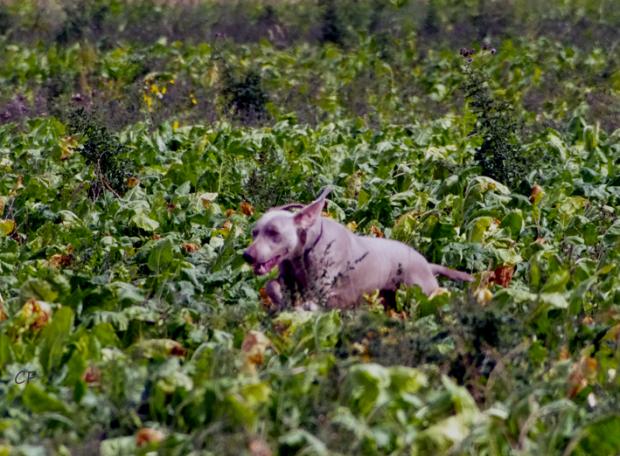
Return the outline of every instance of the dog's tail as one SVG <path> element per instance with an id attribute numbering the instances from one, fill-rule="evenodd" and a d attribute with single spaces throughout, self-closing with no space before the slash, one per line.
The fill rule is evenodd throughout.
<path id="1" fill-rule="evenodd" d="M 431 271 L 435 274 L 440 274 L 445 276 L 453 280 L 467 281 L 470 282 L 474 280 L 473 276 L 467 273 L 449 268 L 444 266 L 435 264 L 431 264 Z"/>

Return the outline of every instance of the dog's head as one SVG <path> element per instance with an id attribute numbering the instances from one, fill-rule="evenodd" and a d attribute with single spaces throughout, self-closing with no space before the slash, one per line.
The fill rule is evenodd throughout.
<path id="1" fill-rule="evenodd" d="M 316 200 L 306 206 L 293 204 L 270 209 L 258 220 L 252 231 L 253 243 L 243 252 L 243 258 L 252 265 L 256 274 L 261 275 L 266 274 L 283 261 L 294 258 L 302 254 L 308 241 L 307 234 L 319 220 L 327 196 L 331 190 L 327 187 Z M 290 212 L 286 209 L 302 206 L 297 213 Z"/>

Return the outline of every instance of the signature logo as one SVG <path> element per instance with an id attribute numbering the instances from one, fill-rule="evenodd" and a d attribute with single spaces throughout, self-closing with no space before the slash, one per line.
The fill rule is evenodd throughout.
<path id="1" fill-rule="evenodd" d="M 17 384 L 21 384 L 28 383 L 33 379 L 37 377 L 37 373 L 38 372 L 25 369 L 18 371 L 14 378 L 14 382 Z"/>

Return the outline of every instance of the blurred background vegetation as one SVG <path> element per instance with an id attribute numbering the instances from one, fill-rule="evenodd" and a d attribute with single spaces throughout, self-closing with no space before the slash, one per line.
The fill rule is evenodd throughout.
<path id="1" fill-rule="evenodd" d="M 0 3 L 0 121 L 7 122 L 50 113 L 60 115 L 79 105 L 97 113 L 114 130 L 144 119 L 156 125 L 165 120 L 210 122 L 225 117 L 243 124 L 260 124 L 287 115 L 309 125 L 342 117 L 360 117 L 372 125 L 409 122 L 424 117 L 434 117 L 463 109 L 462 73 L 452 70 L 460 66 L 459 48 L 472 46 L 497 48 L 501 57 L 488 68 L 495 89 L 529 115 L 532 125 L 557 127 L 581 104 L 588 119 L 597 119 L 606 131 L 618 126 L 620 78 L 619 68 L 620 10 L 614 0 L 580 0 L 545 2 L 530 0 L 417 0 L 219 1 L 5 0 Z"/>

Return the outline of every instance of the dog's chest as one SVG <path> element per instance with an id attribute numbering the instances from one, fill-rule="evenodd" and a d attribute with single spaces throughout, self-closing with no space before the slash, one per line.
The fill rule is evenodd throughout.
<path id="1" fill-rule="evenodd" d="M 320 302 L 324 300 L 333 284 L 328 279 L 328 269 L 321 266 L 312 255 L 305 255 L 293 259 L 283 261 L 280 265 L 280 279 L 289 295 L 292 302 L 294 303 L 299 300 Z"/>

